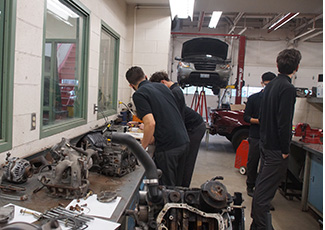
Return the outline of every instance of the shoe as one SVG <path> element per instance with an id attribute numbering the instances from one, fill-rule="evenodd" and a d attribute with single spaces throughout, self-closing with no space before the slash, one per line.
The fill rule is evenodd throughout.
<path id="1" fill-rule="evenodd" d="M 247 188 L 247 195 L 251 197 L 253 197 L 254 192 L 254 188 L 248 187 Z"/>
<path id="2" fill-rule="evenodd" d="M 270 203 L 270 209 L 269 207 L 270 211 L 275 211 L 275 210 L 274 206 Z"/>

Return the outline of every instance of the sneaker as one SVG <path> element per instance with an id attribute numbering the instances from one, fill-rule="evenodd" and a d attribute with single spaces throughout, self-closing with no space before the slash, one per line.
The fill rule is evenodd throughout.
<path id="1" fill-rule="evenodd" d="M 254 188 L 248 187 L 247 188 L 247 195 L 251 197 L 253 197 L 254 192 Z"/>

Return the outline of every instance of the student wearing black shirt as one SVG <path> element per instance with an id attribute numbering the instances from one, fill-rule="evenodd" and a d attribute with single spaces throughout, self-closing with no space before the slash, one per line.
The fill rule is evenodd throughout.
<path id="1" fill-rule="evenodd" d="M 141 143 L 144 149 L 154 140 L 155 145 L 154 160 L 158 169 L 162 169 L 162 176 L 160 180 L 160 184 L 172 186 L 181 186 L 183 178 L 186 157 L 188 152 L 189 144 L 189 138 L 187 134 L 186 129 L 176 103 L 174 96 L 168 88 L 162 84 L 149 82 L 146 77 L 143 71 L 140 67 L 135 66 L 130 68 L 126 74 L 126 78 L 135 92 L 132 97 L 136 107 L 137 115 L 144 123 L 144 135 Z"/>
<path id="2" fill-rule="evenodd" d="M 260 138 L 261 158 L 264 162 L 261 166 L 260 172 L 257 179 L 252 205 L 251 216 L 253 220 L 251 225 L 251 229 L 266 229 L 273 226 L 267 226 L 267 219 L 271 222 L 269 210 L 270 208 L 270 203 L 273 198 L 282 179 L 285 174 L 287 169 L 291 138 L 292 138 L 292 123 L 296 94 L 295 88 L 291 83 L 291 79 L 298 70 L 299 64 L 301 59 L 301 55 L 299 51 L 294 49 L 286 49 L 279 53 L 276 61 L 279 73 L 277 77 L 266 86 L 264 91 L 262 100 L 259 120 L 260 124 Z"/>
<path id="3" fill-rule="evenodd" d="M 249 123 L 250 123 L 249 136 L 248 140 L 249 144 L 249 149 L 247 165 L 247 178 L 246 182 L 247 188 L 247 194 L 252 197 L 253 195 L 256 180 L 257 176 L 257 171 L 260 158 L 259 142 L 260 136 L 259 132 L 260 132 L 259 120 L 258 120 L 260 108 L 261 101 L 263 94 L 264 89 L 261 90 L 261 91 L 250 96 L 248 98 L 245 109 L 244 116 L 244 120 Z M 261 84 L 264 88 L 272 79 L 273 80 L 276 76 L 273 72 L 267 72 L 262 75 L 262 80 Z"/>
<path id="4" fill-rule="evenodd" d="M 190 145 L 189 152 L 186 158 L 185 169 L 182 185 L 184 187 L 189 187 L 191 182 L 197 156 L 201 141 L 204 135 L 206 130 L 206 126 L 201 116 L 196 112 L 190 108 L 186 106 L 184 95 L 178 84 L 173 82 L 168 78 L 168 73 L 160 71 L 153 74 L 150 79 L 151 82 L 160 82 L 167 86 L 172 92 L 175 98 L 180 112 L 183 118 L 187 131 L 190 141 Z"/>

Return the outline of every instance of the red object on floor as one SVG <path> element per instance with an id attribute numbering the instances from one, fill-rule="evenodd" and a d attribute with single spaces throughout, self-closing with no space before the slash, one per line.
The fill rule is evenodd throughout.
<path id="1" fill-rule="evenodd" d="M 239 173 L 244 174 L 246 173 L 246 169 L 248 156 L 249 148 L 249 144 L 247 140 L 243 140 L 238 147 L 236 153 L 235 164 L 235 168 L 237 168 L 243 170 L 240 168 L 244 168 L 245 172 L 240 171 L 242 172 Z"/>

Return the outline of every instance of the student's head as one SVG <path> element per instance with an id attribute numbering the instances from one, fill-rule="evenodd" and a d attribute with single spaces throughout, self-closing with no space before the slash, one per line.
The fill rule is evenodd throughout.
<path id="1" fill-rule="evenodd" d="M 126 73 L 126 78 L 127 80 L 130 84 L 131 85 L 135 86 L 140 83 L 140 82 L 146 78 L 146 77 L 141 67 L 136 66 L 132 66 L 134 67 L 129 68 L 127 72 Z"/>
<path id="2" fill-rule="evenodd" d="M 298 70 L 299 65 L 301 58 L 301 54 L 298 50 L 294 49 L 285 49 L 279 53 L 276 60 L 279 73 L 285 74 L 289 75 L 292 74 Z"/>
<path id="3" fill-rule="evenodd" d="M 166 81 L 170 81 L 169 77 L 168 79 L 168 75 L 167 73 L 163 71 L 158 71 L 160 72 L 156 72 L 153 74 L 152 75 L 149 80 L 152 82 L 160 82 L 164 80 Z"/>
<path id="4" fill-rule="evenodd" d="M 267 72 L 263 74 L 262 77 L 262 85 L 266 85 L 276 77 L 277 76 L 273 73 L 271 72 Z"/>

